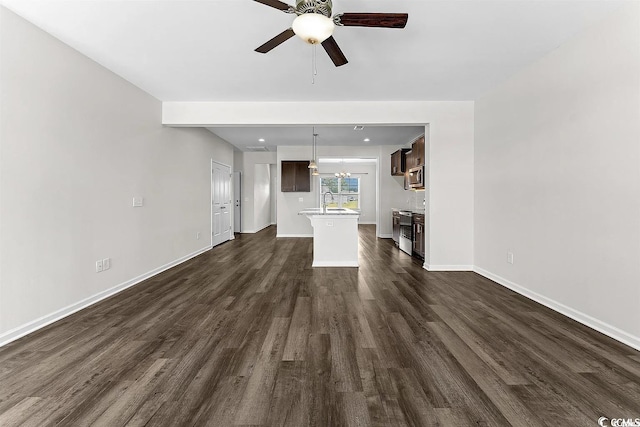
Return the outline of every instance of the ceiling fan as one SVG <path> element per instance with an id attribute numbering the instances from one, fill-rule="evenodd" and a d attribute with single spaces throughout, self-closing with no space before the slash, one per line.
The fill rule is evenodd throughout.
<path id="1" fill-rule="evenodd" d="M 297 0 L 295 8 L 279 0 L 254 0 L 284 12 L 297 15 L 293 22 L 292 27 L 279 34 L 259 47 L 255 51 L 261 53 L 266 53 L 278 46 L 296 34 L 306 42 L 312 44 L 321 44 L 337 68 L 349 62 L 348 61 L 336 42 L 332 35 L 335 26 L 347 26 L 393 28 L 405 28 L 409 15 L 405 13 L 343 13 L 332 16 L 332 0 Z"/>

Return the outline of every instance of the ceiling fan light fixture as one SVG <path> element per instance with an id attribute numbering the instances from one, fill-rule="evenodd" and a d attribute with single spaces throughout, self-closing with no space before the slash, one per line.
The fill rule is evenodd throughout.
<path id="1" fill-rule="evenodd" d="M 292 25 L 292 29 L 296 35 L 309 44 L 320 44 L 332 35 L 335 28 L 335 25 L 332 19 L 317 13 L 305 13 L 295 18 Z"/>

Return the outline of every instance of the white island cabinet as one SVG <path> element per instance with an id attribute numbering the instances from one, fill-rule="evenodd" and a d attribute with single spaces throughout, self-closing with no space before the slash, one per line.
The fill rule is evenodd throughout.
<path id="1" fill-rule="evenodd" d="M 331 208 L 325 209 L 318 208 L 316 209 L 307 209 L 298 213 L 302 215 L 306 215 L 309 219 L 313 228 L 313 267 L 358 267 L 358 226 L 359 212 L 348 209 L 339 209 Z"/>

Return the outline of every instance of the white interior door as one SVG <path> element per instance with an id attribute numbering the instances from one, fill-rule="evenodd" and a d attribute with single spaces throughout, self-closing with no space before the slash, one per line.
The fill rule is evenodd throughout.
<path id="1" fill-rule="evenodd" d="M 212 161 L 212 245 L 215 246 L 230 239 L 231 228 L 230 224 L 231 192 L 231 176 L 230 167 Z"/>

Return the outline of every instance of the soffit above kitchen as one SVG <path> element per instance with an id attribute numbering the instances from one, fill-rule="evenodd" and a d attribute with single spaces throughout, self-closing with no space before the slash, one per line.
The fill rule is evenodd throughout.
<path id="1" fill-rule="evenodd" d="M 254 1 L 226 0 L 0 0 L 2 4 L 79 51 L 162 101 L 354 101 L 471 100 L 476 99 L 523 67 L 541 57 L 589 26 L 603 19 L 626 2 L 610 0 L 603 1 L 561 0 L 537 1 L 502 0 L 465 1 L 395 0 L 377 1 L 333 0 L 333 12 L 401 12 L 410 14 L 407 26 L 401 29 L 337 27 L 333 35 L 350 63 L 336 69 L 327 55 L 318 48 L 316 84 L 311 84 L 313 47 L 296 38 L 284 43 L 265 55 L 253 51 L 262 43 L 291 26 L 292 16 Z"/>
<path id="2" fill-rule="evenodd" d="M 355 130 L 356 125 L 348 126 L 315 126 L 318 147 L 334 146 L 363 147 L 369 146 L 390 145 L 395 146 L 408 144 L 425 133 L 425 126 L 362 126 L 362 130 Z M 207 128 L 212 132 L 232 144 L 240 151 L 264 151 L 255 148 L 266 147 L 266 151 L 276 151 L 278 146 L 312 146 L 314 128 L 310 126 L 270 126 L 268 127 L 219 127 Z M 358 155 L 358 151 L 354 149 L 354 156 Z"/>

